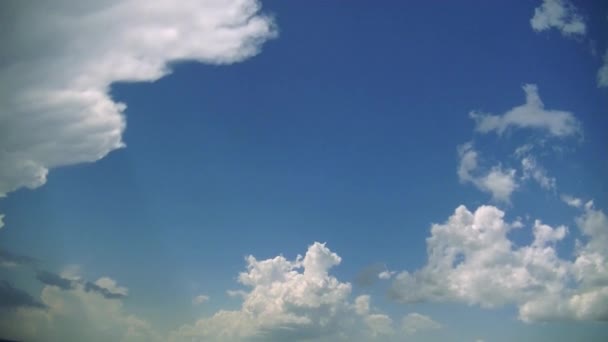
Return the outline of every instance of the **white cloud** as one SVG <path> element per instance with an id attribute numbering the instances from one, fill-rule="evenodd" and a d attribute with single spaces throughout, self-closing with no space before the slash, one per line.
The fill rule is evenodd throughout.
<path id="1" fill-rule="evenodd" d="M 293 261 L 281 256 L 265 260 L 258 260 L 252 256 L 247 257 L 247 271 L 239 274 L 238 281 L 251 289 L 242 293 L 243 301 L 240 310 L 220 310 L 210 317 L 200 319 L 195 323 L 182 326 L 170 335 L 170 341 L 185 341 L 210 340 L 233 341 L 261 340 L 268 341 L 291 341 L 308 339 L 329 340 L 355 335 L 379 336 L 390 331 L 389 317 L 378 313 L 371 313 L 370 297 L 365 295 L 357 297 L 354 303 L 350 303 L 351 284 L 342 282 L 329 274 L 329 270 L 341 262 L 341 258 L 321 243 L 315 243 L 309 247 L 305 257 L 299 256 Z M 361 326 L 367 327 L 366 331 L 361 331 Z"/>
<path id="2" fill-rule="evenodd" d="M 478 169 L 478 152 L 474 150 L 472 143 L 467 143 L 458 147 L 458 153 L 460 158 L 459 165 L 457 172 L 460 182 L 464 183 L 469 182 L 476 186 L 480 190 L 491 194 L 494 201 L 510 202 L 510 195 L 517 189 L 518 185 L 515 177 L 517 172 L 513 169 L 504 169 L 499 165 L 492 167 L 486 174 L 479 174 Z"/>
<path id="3" fill-rule="evenodd" d="M 546 110 L 543 103 L 538 94 L 538 89 L 536 85 L 529 84 L 522 87 L 526 95 L 526 103 L 513 108 L 502 115 L 495 115 L 476 112 L 474 111 L 470 113 L 470 117 L 474 119 L 476 123 L 476 131 L 483 133 L 488 133 L 494 131 L 501 136 L 508 128 L 530 128 L 546 130 L 551 135 L 558 137 L 563 137 L 580 134 L 580 124 L 571 112 L 555 110 Z"/>
<path id="4" fill-rule="evenodd" d="M 560 196 L 560 197 L 563 202 L 572 207 L 579 208 L 582 206 L 582 200 L 579 198 L 574 197 L 569 195 L 564 194 Z"/>
<path id="5" fill-rule="evenodd" d="M 194 298 L 193 299 L 193 305 L 200 305 L 208 301 L 209 300 L 209 296 L 205 295 L 199 295 Z"/>
<path id="6" fill-rule="evenodd" d="M 597 83 L 599 87 L 608 87 L 608 50 L 607 50 L 603 58 L 603 64 L 598 71 L 597 76 Z"/>
<path id="7" fill-rule="evenodd" d="M 121 299 L 109 299 L 98 292 L 86 290 L 83 284 L 75 284 L 73 289 L 64 291 L 55 286 L 44 286 L 40 296 L 42 303 L 46 306 L 46 310 L 27 308 L 20 308 L 11 312 L 3 312 L 4 316 L 0 320 L 0 330 L 5 338 L 38 342 L 47 341 L 130 341 L 163 341 L 160 335 L 153 330 L 150 324 L 133 315 L 125 313 Z"/>
<path id="8" fill-rule="evenodd" d="M 531 179 L 535 180 L 543 189 L 550 190 L 555 190 L 556 186 L 556 179 L 553 177 L 549 177 L 546 169 L 541 166 L 536 160 L 533 156 L 529 155 L 521 159 L 523 175 L 523 180 Z"/>
<path id="9" fill-rule="evenodd" d="M 456 301 L 488 308 L 511 304 L 519 307 L 519 318 L 525 322 L 559 319 L 588 320 L 608 320 L 608 220 L 602 211 L 594 209 L 591 202 L 584 207 L 584 213 L 575 220 L 587 243 L 579 242 L 574 260 L 561 259 L 556 253 L 556 243 L 564 239 L 569 230 L 564 226 L 552 227 L 536 220 L 533 227 L 534 241 L 528 245 L 516 247 L 506 234 L 516 226 L 504 221 L 504 213 L 493 206 L 481 206 L 473 213 L 463 206 L 458 207 L 453 215 L 443 224 L 434 224 L 431 229 L 431 236 L 427 239 L 428 261 L 423 268 L 413 273 L 403 272 L 396 277 L 392 291 L 396 299 L 402 302 L 433 301 Z"/>
<path id="10" fill-rule="evenodd" d="M 430 330 L 436 330 L 441 328 L 441 324 L 440 324 L 429 317 L 418 313 L 410 313 L 403 318 L 402 323 L 402 327 L 404 332 L 408 335 Z"/>
<path id="11" fill-rule="evenodd" d="M 64 0 L 51 3 L 9 2 L 3 9 L 3 21 L 13 29 L 0 32 L 4 54 L 0 74 L 0 166 L 0 197 L 21 187 L 35 188 L 45 184 L 49 168 L 99 160 L 113 150 L 123 147 L 122 134 L 125 129 L 124 104 L 113 101 L 109 94 L 110 84 L 119 81 L 153 81 L 170 72 L 168 62 L 190 60 L 215 64 L 227 64 L 241 61 L 258 53 L 263 42 L 277 35 L 272 19 L 259 14 L 260 4 L 254 0 L 188 0 L 177 3 L 172 1 L 118 0 Z"/>
<path id="12" fill-rule="evenodd" d="M 128 290 L 126 287 L 118 286 L 115 280 L 112 279 L 108 277 L 102 277 L 95 281 L 95 285 L 99 286 L 99 287 L 108 291 L 109 293 L 122 296 L 127 296 L 128 294 Z"/>
<path id="13" fill-rule="evenodd" d="M 586 33 L 586 26 L 582 17 L 577 13 L 577 9 L 567 0 L 544 0 L 542 5 L 535 9 L 533 18 L 530 21 L 532 28 L 536 31 L 542 31 L 554 28 L 558 29 L 564 36 L 583 35 Z"/>
<path id="14" fill-rule="evenodd" d="M 383 280 L 387 280 L 392 278 L 392 276 L 397 272 L 393 271 L 392 271 L 387 270 L 383 271 L 378 274 L 378 278 Z"/>

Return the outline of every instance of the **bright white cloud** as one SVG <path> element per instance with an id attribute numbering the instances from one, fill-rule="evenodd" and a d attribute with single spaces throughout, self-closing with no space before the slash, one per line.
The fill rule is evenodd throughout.
<path id="1" fill-rule="evenodd" d="M 478 171 L 478 152 L 474 150 L 472 143 L 467 143 L 458 147 L 458 152 L 460 159 L 457 172 L 460 182 L 465 183 L 469 182 L 476 186 L 479 190 L 492 194 L 493 200 L 503 202 L 510 202 L 510 196 L 516 190 L 518 186 L 516 179 L 516 171 L 513 169 L 503 169 L 500 165 L 492 167 L 487 173 L 483 174 Z"/>
<path id="2" fill-rule="evenodd" d="M 532 28 L 536 31 L 544 31 L 553 28 L 558 29 L 564 36 L 583 35 L 586 33 L 586 26 L 582 17 L 577 13 L 577 9 L 567 0 L 544 0 L 542 5 L 538 7 L 534 10 L 534 16 L 530 21 Z"/>
<path id="3" fill-rule="evenodd" d="M 380 335 L 390 331 L 390 317 L 371 312 L 369 296 L 364 295 L 357 298 L 354 303 L 350 303 L 351 284 L 340 281 L 329 274 L 329 270 L 341 262 L 341 258 L 321 243 L 315 243 L 309 247 L 305 257 L 299 256 L 293 261 L 281 256 L 265 260 L 258 260 L 252 256 L 247 257 L 247 271 L 240 274 L 237 280 L 251 290 L 242 292 L 243 302 L 240 310 L 229 311 L 221 310 L 210 317 L 200 319 L 195 324 L 182 326 L 171 334 L 170 341 L 196 341 L 200 340 L 243 341 L 253 340 L 276 341 L 292 341 L 308 339 L 329 340 L 351 336 L 355 334 Z M 368 327 L 362 332 L 360 326 Z"/>
<path id="4" fill-rule="evenodd" d="M 402 302 L 433 301 L 455 301 L 488 308 L 511 304 L 519 307 L 519 318 L 525 322 L 559 319 L 588 320 L 608 320 L 608 220 L 603 212 L 595 209 L 590 201 L 585 207 L 582 215 L 575 220 L 586 241 L 579 242 L 574 260 L 561 259 L 556 253 L 556 244 L 564 238 L 568 232 L 566 226 L 552 227 L 537 220 L 532 228 L 534 239 L 531 244 L 518 247 L 508 238 L 508 231 L 520 228 L 503 220 L 504 213 L 493 206 L 481 206 L 473 213 L 463 206 L 458 207 L 445 224 L 434 224 L 431 229 L 431 236 L 427 239 L 428 261 L 423 268 L 412 273 L 403 272 L 398 275 L 393 285 L 392 292 L 396 299 Z"/>
<path id="5" fill-rule="evenodd" d="M 0 32 L 4 52 L 0 75 L 0 176 L 0 197 L 21 187 L 35 188 L 45 184 L 49 168 L 98 160 L 113 150 L 123 147 L 122 134 L 125 129 L 125 104 L 114 102 L 109 94 L 110 84 L 119 81 L 153 81 L 170 72 L 168 62 L 190 60 L 215 64 L 227 64 L 241 61 L 258 53 L 263 42 L 277 35 L 272 19 L 259 14 L 260 4 L 255 0 L 185 0 L 177 4 L 173 1 L 120 0 L 62 0 L 51 2 L 33 3 L 25 1 L 9 1 L 3 8 L 3 20 L 13 29 Z"/>
<path id="6" fill-rule="evenodd" d="M 508 128 L 528 128 L 541 129 L 547 131 L 550 135 L 558 137 L 563 137 L 580 134 L 580 124 L 571 112 L 556 110 L 546 110 L 538 93 L 538 89 L 536 85 L 529 84 L 522 87 L 526 95 L 526 103 L 513 108 L 502 115 L 496 115 L 481 113 L 474 111 L 470 113 L 470 117 L 475 120 L 476 126 L 476 131 L 483 133 L 495 132 L 501 136 Z"/>
<path id="7" fill-rule="evenodd" d="M 429 317 L 418 313 L 410 313 L 403 318 L 402 323 L 402 328 L 405 333 L 409 335 L 414 334 L 420 332 L 431 330 L 436 330 L 441 328 L 441 324 L 440 324 Z"/>
<path id="8" fill-rule="evenodd" d="M 197 295 L 193 300 L 193 305 L 200 305 L 208 301 L 209 301 L 209 296 L 205 295 Z"/>
<path id="9" fill-rule="evenodd" d="M 95 291 L 87 291 L 83 284 L 76 284 L 72 290 L 63 290 L 55 286 L 44 286 L 40 298 L 46 309 L 20 308 L 11 312 L 5 312 L 0 322 L 0 330 L 5 338 L 37 342 L 48 341 L 105 341 L 163 341 L 160 335 L 153 330 L 150 324 L 133 315 L 126 313 L 121 300 L 116 298 L 110 299 Z"/>
<path id="10" fill-rule="evenodd" d="M 598 69 L 597 78 L 597 83 L 599 87 L 608 87 L 608 50 L 607 50 L 603 58 L 603 64 L 599 70 Z"/>

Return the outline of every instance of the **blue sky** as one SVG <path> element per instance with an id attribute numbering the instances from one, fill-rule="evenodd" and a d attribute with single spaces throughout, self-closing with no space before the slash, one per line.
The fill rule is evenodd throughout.
<path id="1" fill-rule="evenodd" d="M 0 74 L 5 95 L 0 159 L 0 211 L 4 216 L 0 236 L 2 295 L 0 322 L 9 339 L 42 340 L 43 335 L 59 340 L 209 340 L 213 341 L 292 340 L 441 340 L 483 341 L 600 340 L 608 336 L 608 225 L 607 140 L 608 8 L 604 2 L 537 1 L 382 4 L 360 1 L 305 4 L 282 1 L 239 1 L 189 1 L 181 8 L 162 2 L 150 10 L 137 1 L 74 4 L 68 0 L 43 8 L 9 3 L 6 9 L 15 13 L 12 33 L 4 34 L 10 51 Z M 49 31 L 56 43 L 49 47 L 36 43 Z M 31 21 L 46 11 L 60 18 Z M 105 308 L 112 320 L 86 305 Z M 101 321 L 110 328 L 101 332 L 93 327 Z M 229 296 L 227 290 L 245 290 L 243 295 Z"/>

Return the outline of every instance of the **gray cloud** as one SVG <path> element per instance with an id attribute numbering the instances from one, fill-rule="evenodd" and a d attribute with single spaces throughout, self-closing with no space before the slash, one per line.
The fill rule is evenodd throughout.
<path id="1" fill-rule="evenodd" d="M 40 309 L 46 308 L 46 306 L 31 296 L 31 295 L 24 291 L 16 288 L 12 286 L 9 282 L 5 280 L 0 280 L 0 309 L 5 308 L 11 309 L 15 309 L 21 307 L 42 308 Z"/>
<path id="2" fill-rule="evenodd" d="M 4 250 L 0 250 L 0 267 L 11 267 L 34 264 L 36 260 L 30 257 L 22 255 L 14 254 L 10 252 Z"/>
<path id="3" fill-rule="evenodd" d="M 126 297 L 126 294 L 122 293 L 113 292 L 92 282 L 88 281 L 84 283 L 84 290 L 87 292 L 97 292 L 103 296 L 108 299 L 115 299 L 122 298 Z"/>
<path id="4" fill-rule="evenodd" d="M 39 281 L 46 285 L 55 286 L 63 290 L 69 290 L 74 288 L 74 284 L 72 280 L 64 278 L 57 274 L 46 271 L 37 271 L 36 277 Z"/>

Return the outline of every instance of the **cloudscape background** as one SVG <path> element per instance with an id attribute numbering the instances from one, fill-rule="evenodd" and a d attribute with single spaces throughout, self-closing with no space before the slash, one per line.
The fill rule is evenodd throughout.
<path id="1" fill-rule="evenodd" d="M 548 0 L 380 3 L 365 1 L 304 2 L 237 0 L 142 1 L 128 0 L 30 2 L 11 0 L 0 3 L 0 300 L 0 339 L 39 341 L 605 341 L 608 334 L 608 2 Z"/>

